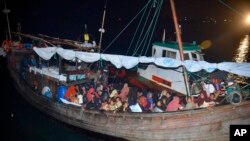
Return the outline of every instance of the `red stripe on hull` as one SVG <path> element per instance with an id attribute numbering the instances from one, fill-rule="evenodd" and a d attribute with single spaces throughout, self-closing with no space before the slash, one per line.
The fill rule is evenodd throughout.
<path id="1" fill-rule="evenodd" d="M 171 87 L 171 82 L 157 76 L 153 75 L 152 76 L 152 80 L 154 80 L 158 82 L 166 85 L 170 87 Z"/>

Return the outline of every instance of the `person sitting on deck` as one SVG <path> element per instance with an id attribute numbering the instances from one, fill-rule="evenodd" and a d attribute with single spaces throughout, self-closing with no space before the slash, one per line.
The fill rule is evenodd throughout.
<path id="1" fill-rule="evenodd" d="M 205 81 L 201 82 L 202 86 L 202 88 L 205 92 L 206 91 L 207 96 L 209 97 L 210 95 L 211 94 L 215 92 L 215 88 L 213 84 L 208 82 L 203 82 Z"/>
<path id="2" fill-rule="evenodd" d="M 120 97 L 116 97 L 115 102 L 115 108 L 113 112 L 115 113 L 119 111 L 122 111 L 122 102 Z"/>
<path id="3" fill-rule="evenodd" d="M 32 66 L 37 67 L 37 63 L 34 55 L 31 55 L 29 59 L 29 66 Z"/>
<path id="4" fill-rule="evenodd" d="M 125 112 L 131 112 L 131 110 L 130 110 L 128 101 L 124 101 L 122 106 L 122 110 L 120 111 Z"/>
<path id="5" fill-rule="evenodd" d="M 120 92 L 119 97 L 121 97 L 122 101 L 125 101 L 126 100 L 129 93 L 129 88 L 128 83 L 124 83 L 123 88 L 121 90 L 121 94 Z"/>
<path id="6" fill-rule="evenodd" d="M 96 101 L 97 102 L 95 98 L 95 93 L 96 93 L 93 87 L 91 87 L 88 91 L 86 97 L 87 101 L 84 105 L 83 107 L 89 109 L 95 109 L 96 107 L 96 103 L 97 105 Z"/>
<path id="7" fill-rule="evenodd" d="M 108 111 L 109 111 L 109 107 L 108 98 L 107 100 L 103 101 L 100 108 L 99 109 L 99 110 Z"/>
<path id="8" fill-rule="evenodd" d="M 77 94 L 78 92 L 79 94 L 79 87 L 76 85 L 77 86 L 73 85 L 69 87 L 66 92 L 64 96 L 64 98 L 72 102 L 79 103 L 78 100 L 77 96 L 76 98 Z"/>
<path id="9" fill-rule="evenodd" d="M 143 94 L 143 92 L 139 90 L 137 92 L 137 97 L 138 103 L 143 111 L 145 111 L 148 104 L 147 99 Z"/>
<path id="10" fill-rule="evenodd" d="M 170 101 L 170 102 L 167 106 L 166 111 L 174 111 L 181 110 L 183 108 L 182 105 L 179 104 L 180 101 L 178 96 L 174 96 L 172 101 Z"/>
<path id="11" fill-rule="evenodd" d="M 167 108 L 167 99 L 169 99 L 165 96 L 164 96 L 159 100 L 161 103 L 161 109 L 164 110 Z"/>
<path id="12" fill-rule="evenodd" d="M 89 102 L 93 100 L 93 96 L 95 92 L 94 88 L 91 87 L 87 92 L 86 96 L 87 100 L 87 102 Z"/>
<path id="13" fill-rule="evenodd" d="M 168 91 L 166 90 L 162 90 L 162 91 L 158 98 L 159 100 L 162 99 L 163 96 L 168 97 L 169 95 Z"/>
<path id="14" fill-rule="evenodd" d="M 197 107 L 204 108 L 215 105 L 215 103 L 208 98 L 205 91 L 201 91 L 200 95 L 198 97 L 197 102 L 196 100 L 197 106 Z"/>
<path id="15" fill-rule="evenodd" d="M 153 93 L 149 91 L 148 90 L 147 97 L 147 103 L 146 110 L 152 111 L 155 104 L 153 98 Z"/>
<path id="16" fill-rule="evenodd" d="M 137 88 L 131 87 L 128 95 L 128 101 L 127 101 L 129 105 L 135 105 L 137 102 Z"/>
<path id="17" fill-rule="evenodd" d="M 213 86 L 214 84 L 215 92 L 214 93 L 216 98 L 223 93 L 223 87 L 220 82 L 222 80 L 216 79 L 218 78 L 213 78 L 212 80 Z"/>
<path id="18" fill-rule="evenodd" d="M 217 97 L 216 98 L 214 93 L 211 93 L 208 100 L 209 100 L 209 103 L 210 101 L 213 105 L 213 101 L 215 105 L 220 103 L 218 102 Z"/>
<path id="19" fill-rule="evenodd" d="M 191 91 L 192 95 L 196 95 L 200 93 L 201 89 L 199 85 L 198 84 L 194 82 L 191 87 Z"/>
<path id="20" fill-rule="evenodd" d="M 196 105 L 193 100 L 193 97 L 189 96 L 186 97 L 186 102 L 187 102 L 184 108 L 185 110 L 192 109 L 196 108 Z"/>
<path id="21" fill-rule="evenodd" d="M 153 108 L 153 112 L 162 112 L 167 108 L 163 109 L 163 108 L 162 104 L 163 105 L 161 100 L 159 100 L 156 102 L 156 106 Z"/>
<path id="22" fill-rule="evenodd" d="M 109 99 L 109 111 L 114 111 L 116 109 L 115 102 L 115 98 L 113 97 Z"/>
<path id="23" fill-rule="evenodd" d="M 105 89 L 102 91 L 101 97 L 100 97 L 102 102 L 106 101 L 107 99 L 108 101 L 109 95 L 109 94 L 107 90 L 107 88 L 103 88 Z"/>

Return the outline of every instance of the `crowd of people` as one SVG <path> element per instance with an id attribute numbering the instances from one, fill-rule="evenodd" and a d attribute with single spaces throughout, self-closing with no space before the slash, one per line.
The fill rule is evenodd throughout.
<path id="1" fill-rule="evenodd" d="M 82 105 L 83 109 L 93 109 L 105 111 L 116 112 L 163 112 L 183 110 L 187 110 L 199 108 L 203 108 L 213 106 L 220 103 L 217 100 L 220 95 L 224 92 L 224 88 L 219 85 L 218 80 L 212 78 L 211 85 L 203 83 L 201 87 L 191 89 L 193 93 L 195 93 L 198 95 L 185 96 L 173 91 L 164 90 L 160 91 L 153 90 L 147 89 L 142 89 L 135 87 L 131 85 L 126 81 L 117 81 L 112 83 L 108 82 L 103 84 L 102 81 L 95 80 L 95 83 L 86 83 L 79 85 L 73 85 L 69 87 L 65 94 L 64 98 L 68 100 Z M 195 85 L 197 84 L 193 84 L 192 87 Z M 99 73 L 100 75 L 103 73 Z M 126 75 L 123 76 L 126 77 Z"/>
<path id="2" fill-rule="evenodd" d="M 206 83 L 203 81 L 200 83 L 193 82 L 191 86 L 191 96 L 186 96 L 174 91 L 170 91 L 166 89 L 161 91 L 140 88 L 130 85 L 127 76 L 127 71 L 124 69 L 117 69 L 113 67 L 106 67 L 103 69 L 90 69 L 91 67 L 85 64 L 81 69 L 84 69 L 85 75 L 84 73 L 85 79 L 89 80 L 87 82 L 75 85 L 70 85 L 64 95 L 64 99 L 82 105 L 83 109 L 93 109 L 105 111 L 116 112 L 124 112 L 128 111 L 133 112 L 164 112 L 173 111 L 194 109 L 199 108 L 203 108 L 213 106 L 220 103 L 217 100 L 220 95 L 225 93 L 225 87 L 221 84 L 222 80 L 215 78 L 211 78 L 210 83 Z M 27 64 L 31 66 L 38 66 L 33 55 L 28 59 L 30 60 Z M 67 65 L 66 68 L 70 68 Z"/>

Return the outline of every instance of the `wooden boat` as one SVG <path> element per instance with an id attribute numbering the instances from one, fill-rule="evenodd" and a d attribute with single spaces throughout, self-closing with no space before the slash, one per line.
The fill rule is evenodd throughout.
<path id="1" fill-rule="evenodd" d="M 38 52 L 39 48 L 25 49 L 12 48 L 12 50 L 8 55 L 8 68 L 12 76 L 14 85 L 23 97 L 32 105 L 41 111 L 59 120 L 69 124 L 75 126 L 92 131 L 117 137 L 129 140 L 200 140 L 229 140 L 230 125 L 244 125 L 250 123 L 250 101 L 244 99 L 239 103 L 216 106 L 208 108 L 204 108 L 189 110 L 185 110 L 173 112 L 154 112 L 150 113 L 138 112 L 117 112 L 117 113 L 83 109 L 81 105 L 72 103 L 65 103 L 58 99 L 58 86 L 61 85 L 70 86 L 76 84 L 84 83 L 84 79 L 77 81 L 68 81 L 70 75 L 78 75 L 84 73 L 80 71 L 72 72 L 66 75 L 62 75 L 60 69 L 56 71 L 56 75 L 51 75 L 50 70 L 47 66 L 43 71 L 42 68 L 30 67 L 23 69 L 20 67 L 23 59 L 27 56 L 32 55 Z M 48 84 L 53 96 L 49 98 L 41 94 L 41 90 Z M 89 61 L 94 56 L 101 56 L 100 54 L 88 53 L 84 55 L 91 57 L 82 61 Z M 54 49 L 51 48 L 50 52 L 40 52 L 40 57 L 49 53 Z M 69 50 L 64 50 L 60 48 L 62 52 L 73 52 Z M 59 53 L 59 56 L 63 57 L 63 55 Z M 106 60 L 113 61 L 110 58 Z M 156 64 L 161 66 L 161 63 Z M 61 65 L 59 62 L 59 69 Z M 122 64 L 115 64 L 119 66 Z M 233 65 L 230 62 L 229 65 Z"/>
<path id="2" fill-rule="evenodd" d="M 32 105 L 43 112 L 61 121 L 81 128 L 100 133 L 131 140 L 229 140 L 230 125 L 246 125 L 250 123 L 250 101 L 244 101 L 237 105 L 228 104 L 221 106 L 217 106 L 210 108 L 173 112 L 155 113 L 118 113 L 102 112 L 94 110 L 84 110 L 80 107 L 72 105 L 65 104 L 61 102 L 57 102 L 42 95 L 35 91 L 28 85 L 24 81 L 20 81 L 20 74 L 13 68 L 9 67 L 9 69 L 17 90 L 19 90 L 20 94 Z"/>

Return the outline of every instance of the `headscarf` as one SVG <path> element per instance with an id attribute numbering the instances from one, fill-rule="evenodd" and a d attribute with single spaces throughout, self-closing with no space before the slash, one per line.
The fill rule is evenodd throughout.
<path id="1" fill-rule="evenodd" d="M 179 103 L 179 97 L 178 96 L 174 96 L 172 101 L 167 105 L 166 111 L 177 111 L 181 106 Z"/>
<path id="2" fill-rule="evenodd" d="M 87 101 L 90 102 L 91 101 L 95 91 L 94 88 L 90 88 L 87 93 L 87 97 L 86 95 L 87 99 Z"/>

